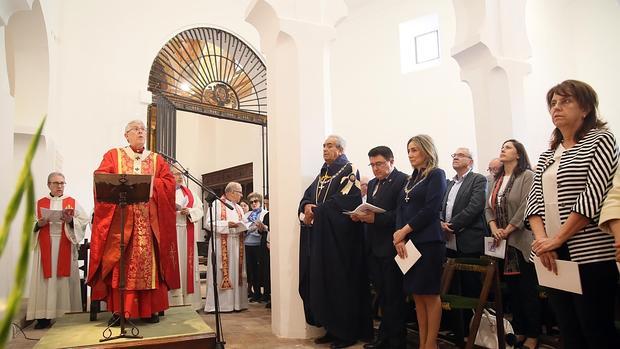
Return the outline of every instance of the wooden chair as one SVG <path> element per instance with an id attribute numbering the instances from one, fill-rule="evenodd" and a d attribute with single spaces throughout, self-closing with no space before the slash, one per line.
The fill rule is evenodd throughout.
<path id="1" fill-rule="evenodd" d="M 459 258 L 451 259 L 450 257 L 444 267 L 444 271 L 442 276 L 441 293 L 442 307 L 444 310 L 469 309 L 474 310 L 474 315 L 470 326 L 468 338 L 465 348 L 469 349 L 473 348 L 480 324 L 483 311 L 486 308 L 491 308 L 495 310 L 496 316 L 498 343 L 500 349 L 506 349 L 505 336 L 503 322 L 503 312 L 497 262 L 491 258 L 486 257 L 482 257 L 478 259 L 470 258 Z M 474 298 L 448 293 L 456 271 L 461 271 L 476 272 L 480 273 L 483 279 L 482 284 L 482 289 L 479 298 Z M 489 296 L 493 290 L 494 302 L 489 302 Z"/>

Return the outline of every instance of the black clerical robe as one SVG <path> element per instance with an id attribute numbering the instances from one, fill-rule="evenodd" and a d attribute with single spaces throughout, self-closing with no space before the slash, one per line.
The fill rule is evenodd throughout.
<path id="1" fill-rule="evenodd" d="M 372 327 L 369 290 L 363 250 L 363 228 L 361 223 L 353 222 L 348 215 L 343 214 L 344 211 L 352 211 L 362 202 L 359 184 L 359 174 L 343 154 L 330 165 L 324 164 L 319 175 L 307 189 L 300 203 L 299 212 L 302 213 L 306 204 L 314 204 L 314 222 L 309 226 L 301 225 L 300 258 L 300 271 L 299 292 L 304 304 L 306 322 L 311 325 L 324 327 L 329 333 L 343 340 L 357 340 L 361 338 L 372 338 Z"/>

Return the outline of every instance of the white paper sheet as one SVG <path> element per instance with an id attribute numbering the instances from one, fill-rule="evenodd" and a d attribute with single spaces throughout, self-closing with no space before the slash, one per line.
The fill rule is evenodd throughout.
<path id="1" fill-rule="evenodd" d="M 356 214 L 363 214 L 369 212 L 380 213 L 384 213 L 385 211 L 386 210 L 368 203 L 361 203 L 355 210 L 351 211 L 346 211 L 342 213 L 349 215 Z"/>
<path id="2" fill-rule="evenodd" d="M 189 199 L 179 191 L 176 192 L 175 202 L 176 206 L 176 210 L 179 211 L 184 208 L 186 208 L 189 202 Z"/>
<path id="3" fill-rule="evenodd" d="M 43 208 L 41 210 L 41 216 L 48 221 L 57 223 L 61 222 L 61 219 L 63 214 L 63 210 L 54 210 Z"/>
<path id="4" fill-rule="evenodd" d="M 582 290 L 578 264 L 570 261 L 556 260 L 557 270 L 558 274 L 557 275 L 547 269 L 542 263 L 539 257 L 535 257 L 534 262 L 539 284 L 543 286 L 566 291 L 575 293 L 582 294 Z"/>
<path id="5" fill-rule="evenodd" d="M 421 257 L 420 253 L 410 240 L 405 245 L 407 256 L 406 258 L 400 258 L 397 254 L 394 258 L 396 262 L 404 275 L 417 261 Z"/>
<path id="6" fill-rule="evenodd" d="M 485 252 L 484 250 L 485 255 L 486 255 L 502 259 L 506 258 L 505 257 L 505 252 L 507 244 L 505 239 L 500 240 L 495 246 L 495 239 L 492 237 L 484 237 L 484 246 Z"/>
<path id="7" fill-rule="evenodd" d="M 446 242 L 446 248 L 456 251 L 457 251 L 456 238 L 455 234 L 450 234 L 447 236 L 449 236 L 448 240 Z"/>

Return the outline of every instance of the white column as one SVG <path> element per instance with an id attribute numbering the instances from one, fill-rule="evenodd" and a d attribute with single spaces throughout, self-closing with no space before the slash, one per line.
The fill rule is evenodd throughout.
<path id="1" fill-rule="evenodd" d="M 271 5 L 265 1 L 259 0 L 250 5 L 246 20 L 258 29 L 261 39 L 261 48 L 267 59 L 268 85 L 268 115 L 270 204 L 272 311 L 272 330 L 278 337 L 303 338 L 320 334 L 319 330 L 306 324 L 301 299 L 298 293 L 299 271 L 299 223 L 297 217 L 298 204 L 305 189 L 313 180 L 322 163 L 322 142 L 331 129 L 329 102 L 326 91 L 329 91 L 328 43 L 333 37 L 333 26 L 291 18 L 281 19 Z M 308 14 L 315 16 L 317 12 L 309 9 Z"/>
<path id="2" fill-rule="evenodd" d="M 7 61 L 6 42 L 6 27 L 11 16 L 18 11 L 30 9 L 33 1 L 19 0 L 0 1 L 0 126 L 0 157 L 3 161 L 3 169 L 0 173 L 0 212 L 5 212 L 6 206 L 13 192 L 16 179 L 13 166 L 15 102 L 10 90 L 9 75 L 9 66 Z M 13 284 L 15 259 L 17 258 L 16 251 L 19 244 L 19 238 L 15 236 L 18 229 L 12 229 L 2 256 L 0 260 L 0 268 L 3 272 L 0 277 L 0 317 L 4 312 L 8 294 Z"/>
<path id="3" fill-rule="evenodd" d="M 468 84 L 472 92 L 475 117 L 475 128 L 479 160 L 483 167 L 491 158 L 497 157 L 502 141 L 510 138 L 523 139 L 526 134 L 523 81 L 525 76 L 530 73 L 530 66 L 527 60 L 532 53 L 527 38 L 525 16 L 525 0 L 512 1 L 490 0 L 453 0 L 457 24 L 455 42 L 451 52 L 461 69 L 461 79 Z"/>

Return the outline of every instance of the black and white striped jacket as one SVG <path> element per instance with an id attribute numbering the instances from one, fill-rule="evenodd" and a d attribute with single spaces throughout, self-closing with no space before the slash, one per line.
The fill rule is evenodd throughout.
<path id="1" fill-rule="evenodd" d="M 564 152 L 561 158 L 557 175 L 557 186 L 560 215 L 560 221 L 563 225 L 571 212 L 576 212 L 590 219 L 590 223 L 584 228 L 568 239 L 567 244 L 571 260 L 583 264 L 615 259 L 614 237 L 603 232 L 598 227 L 598 222 L 603 202 L 612 186 L 612 180 L 618 165 L 618 147 L 614 136 L 610 131 L 594 129 L 588 132 L 576 145 Z M 528 195 L 525 218 L 528 227 L 528 216 L 537 215 L 545 221 L 545 210 L 542 183 L 542 174 L 554 161 L 553 156 L 556 150 L 550 149 L 541 154 L 538 162 L 532 187 Z"/>

